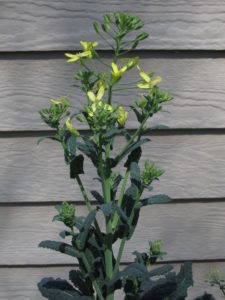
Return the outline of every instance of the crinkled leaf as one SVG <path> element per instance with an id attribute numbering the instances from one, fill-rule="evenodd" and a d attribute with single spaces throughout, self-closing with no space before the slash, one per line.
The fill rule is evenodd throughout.
<path id="1" fill-rule="evenodd" d="M 69 273 L 69 278 L 70 280 L 79 291 L 83 294 L 88 296 L 92 296 L 94 292 L 93 288 L 92 287 L 92 283 L 87 279 L 83 277 L 82 273 L 78 270 L 71 270 Z"/>
<path id="2" fill-rule="evenodd" d="M 130 106 L 133 111 L 135 114 L 139 123 L 142 123 L 145 117 L 144 115 L 137 110 L 134 106 Z"/>
<path id="3" fill-rule="evenodd" d="M 70 178 L 72 179 L 76 178 L 76 176 L 80 174 L 84 174 L 83 167 L 84 160 L 84 156 L 81 154 L 77 156 L 72 160 L 72 162 L 70 164 Z"/>
<path id="4" fill-rule="evenodd" d="M 142 145 L 150 141 L 149 140 L 148 138 L 144 138 L 146 139 L 139 140 L 135 142 L 131 143 L 131 145 L 129 145 L 125 151 L 120 155 L 119 155 L 114 159 L 112 159 L 111 163 L 112 167 L 114 167 L 127 155 L 134 150 L 138 148 Z"/>
<path id="5" fill-rule="evenodd" d="M 81 250 L 84 249 L 88 235 L 90 231 L 91 225 L 93 222 L 95 218 L 96 214 L 96 210 L 92 210 L 88 215 L 85 220 L 83 227 L 81 228 L 79 236 L 80 244 L 79 246 Z"/>
<path id="6" fill-rule="evenodd" d="M 187 296 L 187 291 L 189 287 L 193 285 L 192 270 L 192 266 L 191 262 L 186 262 L 181 266 L 180 271 L 176 276 L 176 281 L 177 287 L 175 291 L 170 295 L 170 300 L 178 300 L 185 299 Z"/>
<path id="7" fill-rule="evenodd" d="M 173 266 L 171 265 L 164 265 L 164 266 L 156 268 L 156 269 L 150 271 L 149 273 L 149 277 L 160 276 L 164 275 L 168 273 L 173 270 Z"/>
<path id="8" fill-rule="evenodd" d="M 171 198 L 169 196 L 162 194 L 158 195 L 155 195 L 151 197 L 144 199 L 140 200 L 140 205 L 143 206 L 156 204 L 160 204 L 167 203 L 171 202 Z"/>
<path id="9" fill-rule="evenodd" d="M 57 251 L 77 258 L 80 258 L 80 255 L 78 251 L 74 249 L 71 245 L 61 242 L 54 241 L 48 240 L 44 241 L 42 241 L 39 245 L 39 247 L 45 248 Z"/>
<path id="10" fill-rule="evenodd" d="M 141 147 L 138 147 L 129 154 L 126 163 L 125 161 L 124 167 L 129 168 L 132 162 L 134 162 L 138 163 L 141 157 L 142 151 Z"/>
<path id="11" fill-rule="evenodd" d="M 43 297 L 44 297 L 50 300 L 93 300 L 93 298 L 91 297 L 83 296 L 74 289 L 71 284 L 70 284 L 65 280 L 63 280 L 59 278 L 55 279 L 51 278 L 44 278 L 38 283 L 38 287 Z"/>

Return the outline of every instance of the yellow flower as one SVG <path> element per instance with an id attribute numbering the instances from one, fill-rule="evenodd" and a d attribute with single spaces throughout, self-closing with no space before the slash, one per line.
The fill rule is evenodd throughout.
<path id="1" fill-rule="evenodd" d="M 68 117 L 66 123 L 66 127 L 68 130 L 69 131 L 76 137 L 79 137 L 80 134 L 79 133 L 72 124 L 70 117 Z"/>
<path id="2" fill-rule="evenodd" d="M 69 62 L 75 62 L 79 60 L 79 59 L 83 57 L 87 57 L 91 58 L 91 51 L 84 51 L 86 52 L 81 52 L 76 54 L 66 53 L 65 52 L 65 56 L 69 57 L 70 58 L 66 61 Z"/>
<path id="3" fill-rule="evenodd" d="M 126 72 L 127 68 L 127 66 L 122 67 L 120 70 L 119 70 L 117 65 L 113 62 L 112 65 L 112 72 L 111 70 L 112 77 L 114 81 L 118 81 L 122 75 L 122 74 Z"/>
<path id="4" fill-rule="evenodd" d="M 59 104 L 67 106 L 67 107 L 70 106 L 70 102 L 65 99 L 64 97 L 61 97 L 55 100 L 56 99 L 50 99 L 50 102 L 55 105 L 59 105 Z"/>
<path id="5" fill-rule="evenodd" d="M 97 95 L 95 95 L 93 91 L 88 91 L 87 95 L 88 95 L 89 100 L 95 103 L 96 103 L 100 102 L 104 94 L 104 88 L 105 87 L 101 86 L 98 91 Z"/>
<path id="6" fill-rule="evenodd" d="M 85 51 L 89 51 L 94 47 L 98 46 L 98 42 L 94 41 L 96 42 L 90 42 L 80 41 L 80 43 L 82 46 L 84 50 Z"/>
<path id="7" fill-rule="evenodd" d="M 160 81 L 161 83 L 162 78 L 159 76 L 157 76 L 153 81 L 152 79 L 148 74 L 142 71 L 141 70 L 139 66 L 137 66 L 140 75 L 143 80 L 144 81 L 137 86 L 141 89 L 150 89 L 150 93 L 152 89 L 152 88 L 158 84 Z"/>
<path id="8" fill-rule="evenodd" d="M 128 112 L 125 111 L 121 105 L 118 110 L 119 110 L 118 115 L 117 121 L 120 127 L 124 127 L 125 124 L 127 120 L 128 116 Z"/>
<path id="9" fill-rule="evenodd" d="M 92 58 L 92 51 L 91 53 L 92 48 L 97 46 L 98 44 L 98 42 L 90 42 L 80 41 L 80 43 L 82 46 L 84 50 L 83 52 L 80 52 L 76 54 L 66 53 L 65 54 L 65 55 L 70 58 L 66 61 L 69 62 L 75 62 L 84 57 Z"/>
<path id="10" fill-rule="evenodd" d="M 139 57 L 137 56 L 133 58 L 121 58 L 120 61 L 128 63 L 125 65 L 127 66 L 127 70 L 131 69 L 132 68 L 136 65 L 137 65 L 138 61 L 139 61 Z"/>

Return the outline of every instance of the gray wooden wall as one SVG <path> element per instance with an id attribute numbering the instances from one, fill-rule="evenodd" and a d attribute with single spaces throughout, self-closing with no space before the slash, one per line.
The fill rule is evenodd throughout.
<path id="1" fill-rule="evenodd" d="M 162 239 L 167 256 L 163 259 L 167 262 L 172 261 L 177 268 L 182 261 L 193 260 L 193 267 L 195 286 L 189 291 L 189 300 L 206 290 L 214 293 L 216 299 L 223 299 L 216 289 L 208 287 L 204 280 L 210 268 L 217 266 L 225 269 L 225 96 L 225 2 L 221 0 L 179 0 L 111 0 L 107 1 L 73 0 L 41 0 L 37 1 L 31 0 L 18 1 L 12 0 L 0 0 L 0 156 L 0 299 L 31 300 L 42 299 L 36 287 L 37 282 L 44 276 L 67 277 L 73 261 L 66 256 L 37 248 L 38 243 L 45 239 L 56 239 L 61 225 L 50 221 L 55 213 L 54 204 L 63 200 L 76 201 L 79 213 L 85 213 L 85 207 L 80 204 L 82 199 L 78 189 L 69 178 L 68 170 L 64 163 L 61 149 L 54 142 L 48 141 L 36 146 L 37 138 L 47 133 L 47 129 L 41 121 L 37 111 L 48 104 L 48 99 L 71 92 L 70 100 L 74 106 L 80 107 L 85 99 L 72 87 L 75 65 L 67 64 L 64 55 L 64 51 L 79 49 L 79 39 L 94 40 L 92 22 L 100 17 L 105 11 L 125 10 L 142 17 L 146 24 L 146 31 L 150 34 L 149 39 L 142 43 L 139 55 L 143 58 L 141 65 L 146 70 L 154 70 L 156 74 L 163 77 L 162 87 L 170 92 L 174 97 L 174 101 L 166 106 L 163 111 L 151 121 L 155 124 L 164 124 L 170 126 L 170 130 L 154 132 L 151 143 L 144 148 L 144 157 L 149 157 L 166 171 L 160 182 L 155 185 L 155 191 L 169 194 L 174 200 L 173 204 L 156 206 L 143 210 L 136 235 L 126 248 L 123 262 L 128 263 L 131 259 L 131 253 L 134 249 L 145 250 L 149 239 Z M 85 169 L 89 175 L 84 176 L 87 187 L 91 188 L 93 175 L 87 161 Z M 116 96 L 115 101 L 119 100 L 126 105 L 134 101 L 128 93 Z M 100 44 L 103 58 L 108 62 L 111 55 L 105 44 Z M 128 124 L 132 130 L 137 126 L 133 117 Z M 130 77 L 136 76 L 131 72 Z"/>

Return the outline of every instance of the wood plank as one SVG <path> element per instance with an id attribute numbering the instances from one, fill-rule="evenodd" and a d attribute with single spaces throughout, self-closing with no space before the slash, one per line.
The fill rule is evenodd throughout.
<path id="1" fill-rule="evenodd" d="M 224 19 L 224 1 L 218 0 L 212 2 L 208 0 L 197 0 L 185 1 L 171 0 L 166 2 L 162 0 L 146 1 L 130 1 L 126 0 L 122 2 L 117 0 L 109 1 L 91 1 L 87 0 L 83 1 L 74 1 L 70 0 L 62 1 L 56 1 L 50 0 L 47 4 L 45 0 L 38 1 L 26 0 L 22 3 L 17 1 L 11 1 L 1 0 L 0 23 L 1 28 L 0 41 L 0 51 L 7 51 L 50 50 L 57 50 L 77 48 L 81 39 L 88 40 L 96 39 L 93 36 L 92 24 L 95 19 L 102 19 L 103 12 L 110 11 L 128 11 L 132 14 L 140 16 L 145 21 L 146 25 L 145 29 L 150 35 L 149 39 L 142 44 L 142 49 L 212 49 L 223 50 L 225 41 L 224 36 L 225 24 Z M 100 48 L 108 48 L 103 43 Z"/>
<path id="2" fill-rule="evenodd" d="M 143 145 L 143 155 L 141 160 L 140 167 L 143 168 L 144 161 L 148 158 L 157 165 L 165 170 L 165 172 L 159 181 L 154 184 L 154 193 L 165 193 L 169 195 L 174 199 L 207 198 L 220 198 L 224 197 L 225 189 L 224 183 L 225 171 L 225 150 L 224 135 L 207 135 L 187 135 L 151 136 L 151 142 Z M 43 141 L 39 146 L 36 145 L 37 137 L 22 137 L 20 138 L 1 138 L 0 161 L 0 166 L 1 170 L 0 175 L 0 202 L 4 203 L 17 202 L 38 202 L 61 201 L 65 200 L 70 201 L 79 201 L 83 199 L 76 183 L 69 178 L 69 170 L 67 165 L 65 165 L 61 145 L 53 141 L 47 140 Z M 84 168 L 85 174 L 81 176 L 88 193 L 94 189 L 100 190 L 100 183 L 94 179 L 97 175 L 89 160 L 86 158 Z M 116 142 L 117 147 L 116 152 L 124 145 L 124 138 L 119 136 Z M 115 169 L 123 173 L 125 169 L 121 166 Z"/>
<path id="3" fill-rule="evenodd" d="M 139 53 L 142 58 L 140 64 L 143 69 L 150 71 L 154 70 L 156 75 L 161 75 L 163 79 L 161 86 L 164 90 L 168 91 L 174 96 L 174 100 L 170 103 L 164 106 L 163 112 L 158 113 L 151 121 L 152 125 L 159 124 L 163 124 L 173 128 L 225 128 L 225 121 L 224 116 L 225 104 L 224 100 L 225 90 L 224 82 L 225 72 L 225 58 L 221 55 L 215 53 L 211 54 L 193 53 L 164 53 Z M 0 82 L 1 100 L 0 115 L 1 113 L 0 125 L 1 131 L 45 130 L 48 129 L 41 120 L 38 112 L 41 108 L 49 106 L 49 98 L 56 98 L 69 92 L 71 95 L 69 98 L 75 111 L 80 108 L 86 102 L 86 98 L 77 88 L 73 87 L 74 81 L 73 76 L 76 70 L 76 65 L 66 63 L 63 53 L 57 54 L 50 53 L 45 55 L 34 54 L 12 55 L 8 55 L 0 56 L 1 61 L 0 68 Z M 115 92 L 114 103 L 120 103 L 125 106 L 132 104 L 138 97 L 138 91 L 131 90 L 129 91 L 119 91 Z M 140 78 L 135 68 L 126 75 L 123 82 L 132 82 Z M 134 115 L 130 111 L 129 119 L 127 124 L 129 128 L 136 128 L 138 124 Z M 110 54 L 103 54 L 104 62 L 110 63 Z M 93 62 L 92 67 L 101 70 L 106 70 Z M 74 124 L 79 128 L 85 128 L 83 124 L 78 123 Z"/>
<path id="4" fill-rule="evenodd" d="M 37 300 L 46 299 L 41 297 L 37 287 L 37 283 L 44 277 L 58 277 L 68 279 L 68 273 L 73 268 L 65 267 L 46 267 L 42 268 L 0 268 L 0 298 L 5 300 L 9 300 L 13 299 L 18 300 Z M 188 292 L 188 296 L 187 300 L 192 300 L 196 297 L 202 294 L 206 291 L 214 295 L 216 300 L 223 299 L 221 295 L 219 290 L 215 287 L 211 287 L 206 283 L 204 281 L 208 274 L 208 270 L 217 267 L 221 267 L 221 271 L 225 267 L 225 263 L 219 262 L 217 263 L 207 263 L 193 264 L 193 270 L 194 286 L 190 288 Z M 122 293 L 117 292 L 116 300 L 123 300 Z M 179 264 L 175 264 L 174 267 L 179 270 Z"/>
<path id="5" fill-rule="evenodd" d="M 168 252 L 163 261 L 204 260 L 215 260 L 224 259 L 224 252 L 225 242 L 224 238 L 225 214 L 225 202 L 221 203 L 193 203 L 177 204 L 157 205 L 145 208 L 141 213 L 137 229 L 132 239 L 126 244 L 122 261 L 129 262 L 133 260 L 132 252 L 135 250 L 142 251 L 148 251 L 148 241 L 161 239 L 164 243 L 163 250 Z M 2 207 L 0 211 L 0 240 L 5 242 L 0 244 L 0 265 L 4 266 L 15 265 L 36 265 L 74 263 L 77 261 L 70 257 L 47 249 L 42 249 L 38 248 L 38 244 L 43 240 L 61 240 L 58 235 L 61 230 L 66 228 L 59 222 L 52 223 L 53 216 L 57 213 L 52 206 L 32 206 L 34 207 L 25 206 L 11 207 Z M 76 212 L 77 216 L 81 215 L 86 216 L 86 208 L 77 206 Z M 99 224 L 104 227 L 104 220 L 99 213 Z M 114 249 L 117 254 L 119 244 L 117 243 Z"/>

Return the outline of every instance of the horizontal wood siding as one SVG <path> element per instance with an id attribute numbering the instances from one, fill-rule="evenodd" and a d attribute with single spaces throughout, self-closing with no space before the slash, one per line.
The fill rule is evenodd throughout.
<path id="1" fill-rule="evenodd" d="M 169 92 L 175 98 L 172 102 L 164 106 L 163 111 L 157 114 L 151 121 L 150 125 L 163 124 L 175 129 L 182 128 L 225 128 L 225 120 L 224 116 L 225 106 L 225 87 L 224 83 L 225 73 L 225 59 L 223 54 L 205 53 L 159 52 L 161 53 L 139 52 L 137 54 L 141 57 L 140 66 L 147 71 L 155 71 L 155 75 L 161 75 L 163 79 L 160 85 L 164 90 Z M 48 129 L 41 120 L 38 112 L 41 108 L 49 106 L 49 99 L 70 93 L 70 100 L 74 110 L 79 109 L 87 101 L 85 95 L 72 85 L 76 82 L 73 78 L 78 65 L 67 63 L 63 53 L 0 55 L 0 88 L 1 92 L 0 121 L 1 131 L 43 130 Z M 129 90 L 115 92 L 114 103 L 120 103 L 126 106 L 133 104 L 140 95 L 140 91 Z M 135 68 L 123 78 L 122 82 L 133 82 L 140 78 Z M 138 124 L 134 115 L 129 111 L 128 128 L 136 128 Z M 103 54 L 104 61 L 109 65 L 111 54 Z M 103 70 L 99 63 L 93 62 L 90 66 Z M 84 124 L 76 123 L 77 128 L 85 128 Z"/>
<path id="2" fill-rule="evenodd" d="M 169 195 L 174 199 L 219 198 L 224 198 L 225 192 L 224 180 L 225 176 L 225 134 L 205 134 L 195 135 L 185 134 L 183 135 L 174 135 L 150 136 L 151 142 L 143 146 L 143 155 L 140 166 L 143 169 L 144 160 L 148 158 L 157 165 L 165 170 L 165 172 L 159 181 L 154 184 L 154 193 L 165 193 Z M 54 201 L 56 202 L 65 200 L 72 201 L 80 201 L 82 198 L 79 188 L 75 181 L 69 178 L 69 170 L 64 161 L 61 145 L 56 142 L 48 140 L 43 141 L 38 147 L 36 144 L 38 137 L 20 137 L 18 138 L 1 138 L 0 159 L 0 194 L 1 192 L 0 202 L 4 203 L 17 202 L 45 202 Z M 100 185 L 97 180 L 94 180 L 97 174 L 90 161 L 86 158 L 84 169 L 85 174 L 82 176 L 87 190 L 100 189 Z M 124 143 L 124 138 L 118 137 L 116 144 L 117 153 Z M 117 170 L 123 171 L 122 166 L 121 168 Z"/>
<path id="3" fill-rule="evenodd" d="M 1 30 L 0 37 L 0 51 L 25 51 L 74 49 L 80 47 L 79 40 L 91 40 L 96 39 L 92 26 L 93 21 L 97 19 L 102 19 L 103 12 L 119 10 L 126 11 L 139 16 L 146 22 L 145 31 L 149 33 L 149 38 L 140 45 L 144 49 L 210 49 L 223 50 L 225 45 L 225 39 L 224 35 L 225 27 L 225 21 L 224 2 L 220 0 L 211 1 L 207 0 L 191 0 L 187 1 L 171 0 L 167 1 L 161 0 L 139 0 L 131 1 L 127 0 L 93 1 L 88 0 L 82 1 L 65 0 L 58 1 L 50 0 L 47 2 L 43 0 L 39 1 L 29 0 L 21 1 L 13 1 L 1 0 L 0 5 L 0 26 Z M 101 44 L 101 49 L 107 49 L 107 45 Z"/>
<path id="4" fill-rule="evenodd" d="M 154 240 L 161 239 L 164 244 L 163 248 L 167 253 L 163 261 L 174 261 L 195 260 L 199 261 L 210 260 L 225 260 L 225 255 L 224 251 L 225 245 L 224 232 L 225 220 L 224 216 L 225 212 L 225 203 L 219 203 L 195 203 L 156 205 L 143 209 L 141 213 L 137 229 L 132 239 L 127 243 L 122 261 L 129 262 L 134 259 L 132 253 L 135 249 L 142 252 L 148 250 L 148 240 Z M 0 214 L 0 240 L 4 241 L 0 246 L 0 265 L 4 266 L 13 265 L 34 265 L 76 263 L 75 259 L 63 254 L 55 252 L 51 250 L 38 248 L 38 244 L 43 240 L 61 240 L 58 234 L 61 230 L 66 228 L 59 222 L 52 222 L 52 217 L 58 213 L 53 206 L 13 206 L 11 207 L 1 207 Z M 77 206 L 77 215 L 87 216 L 87 210 L 82 206 Z M 98 214 L 100 226 L 104 227 L 103 218 Z M 115 250 L 116 254 L 119 246 L 116 243 Z"/>

